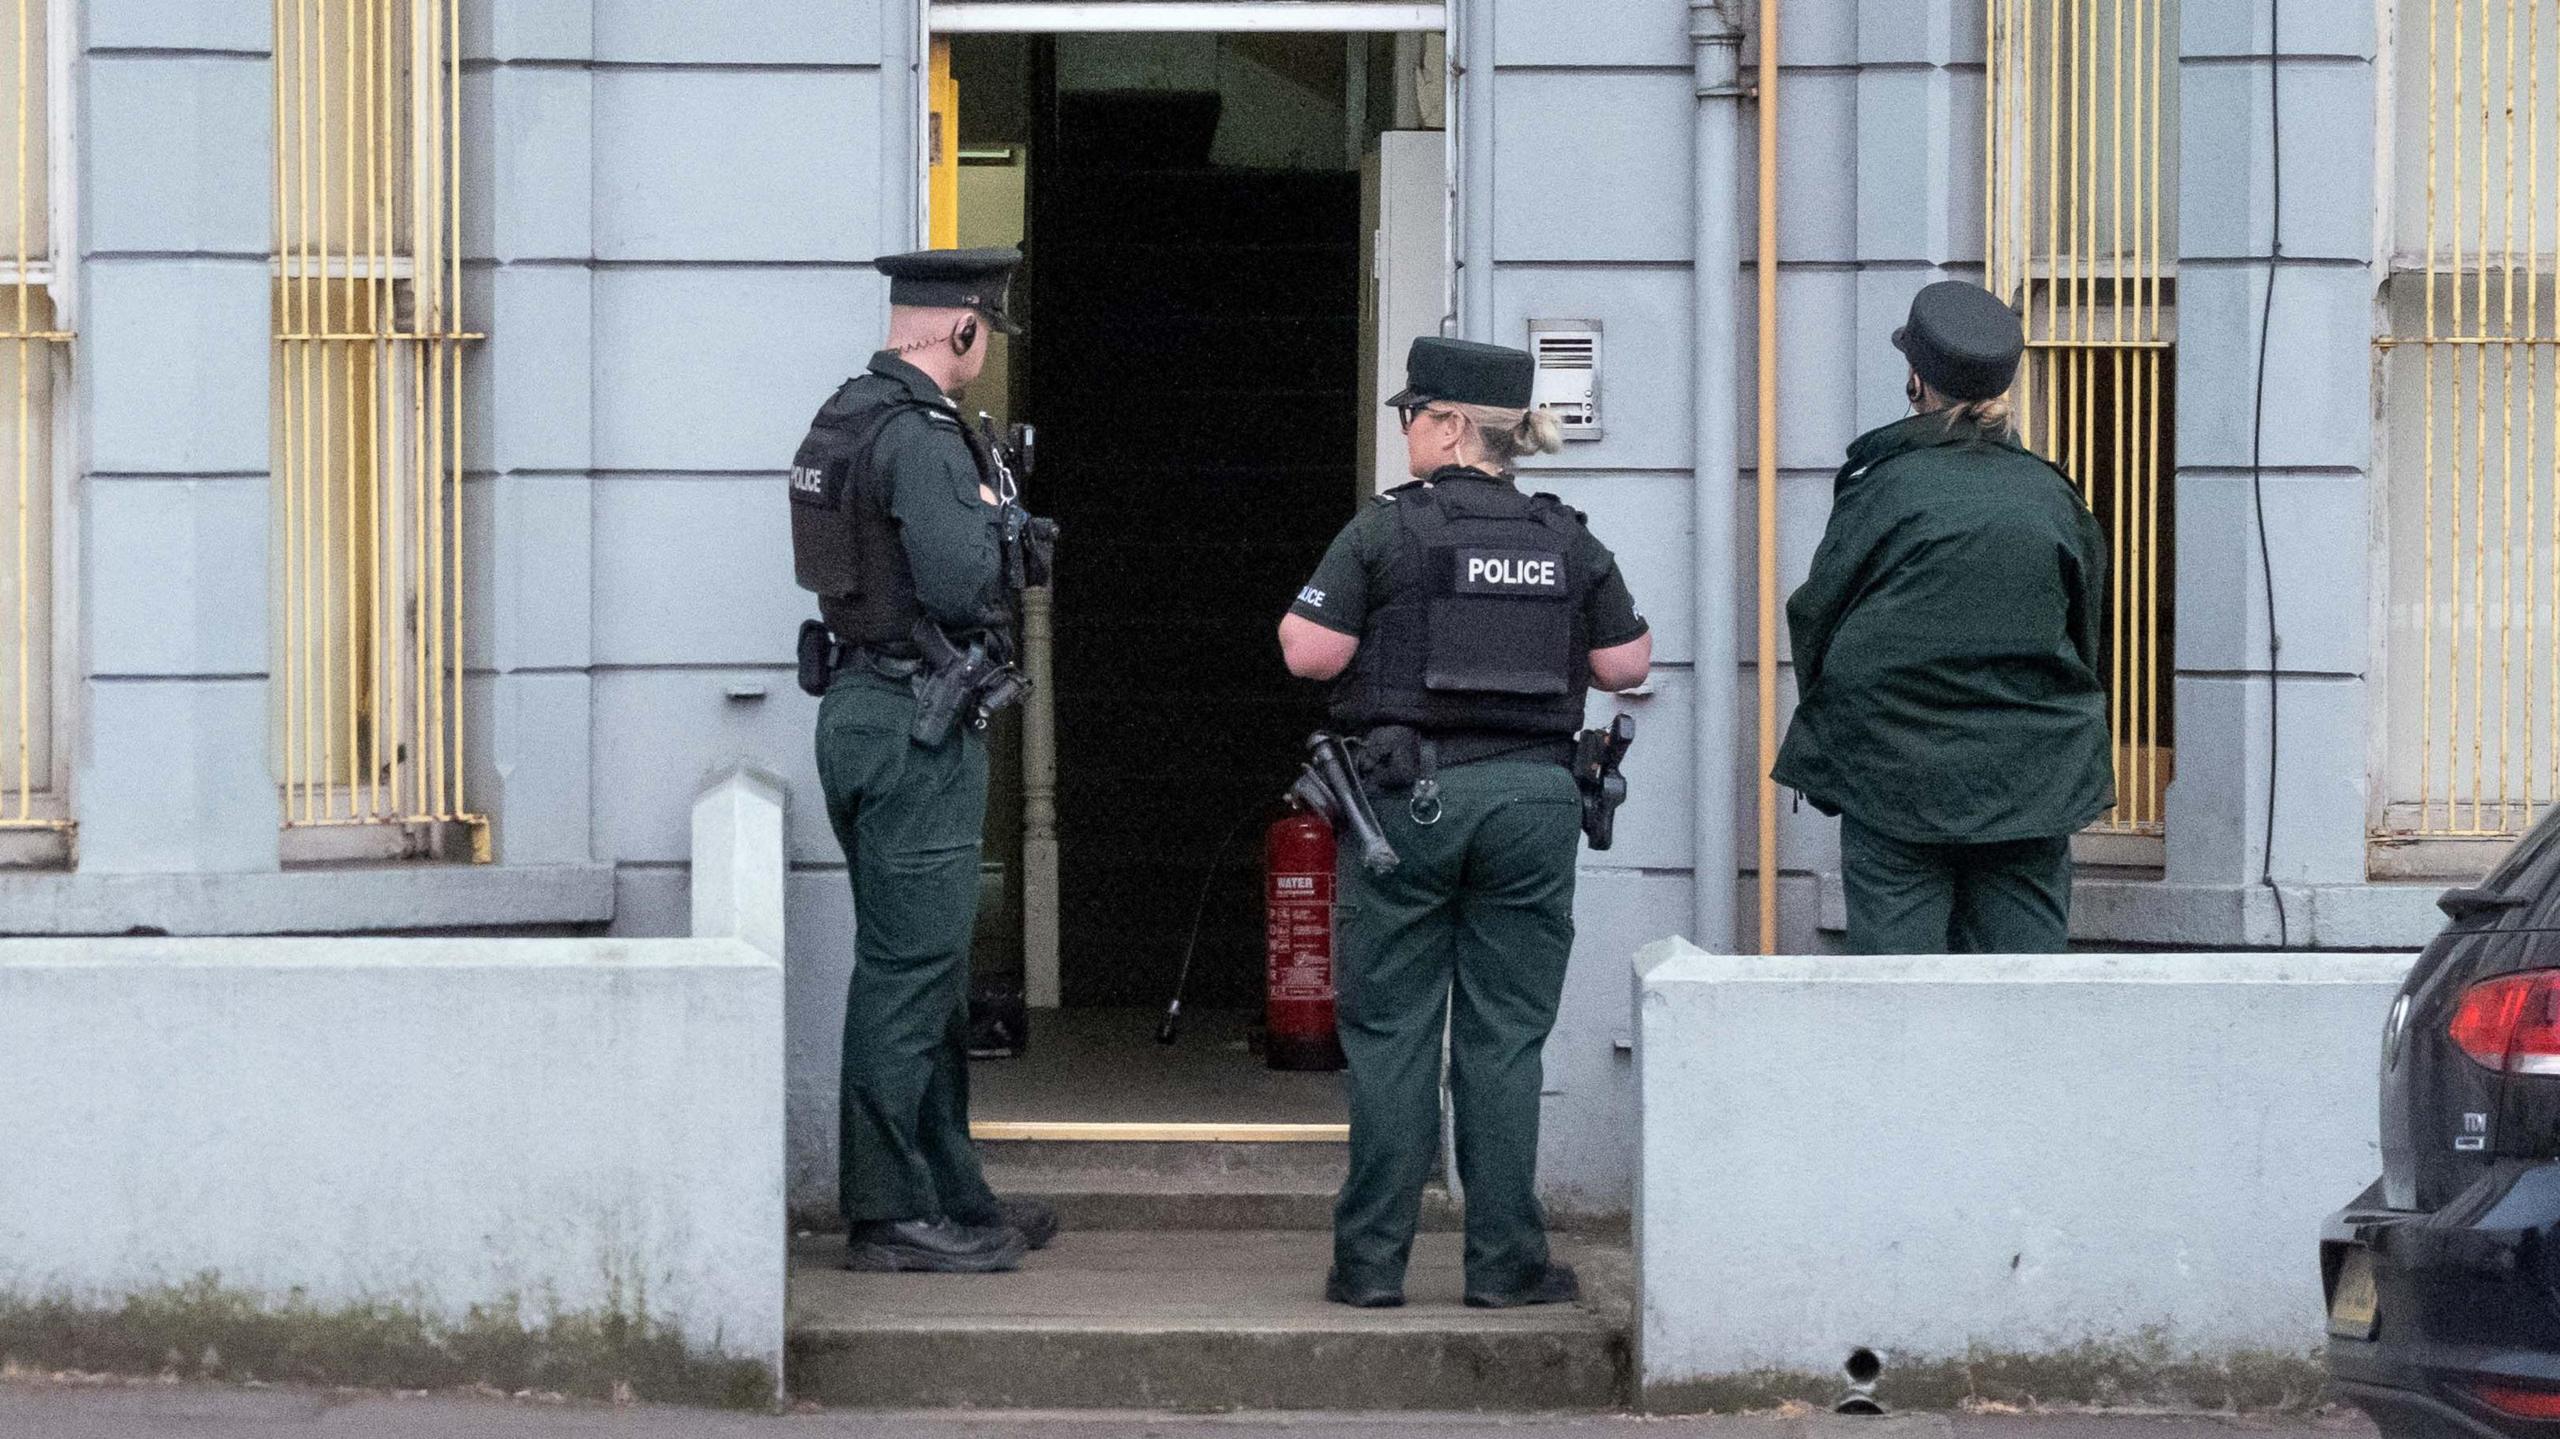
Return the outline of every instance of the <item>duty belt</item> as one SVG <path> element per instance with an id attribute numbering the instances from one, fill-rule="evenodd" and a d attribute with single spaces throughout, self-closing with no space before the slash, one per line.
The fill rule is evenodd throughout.
<path id="1" fill-rule="evenodd" d="M 854 646 L 842 648 L 842 663 L 847 665 L 858 664 L 876 676 L 897 683 L 906 683 L 922 670 L 923 663 L 920 658 L 896 656 L 871 646 Z"/>
<path id="2" fill-rule="evenodd" d="M 1464 732 L 1426 735 L 1437 750 L 1438 767 L 1444 769 L 1493 760 L 1556 764 L 1569 767 L 1573 762 L 1575 743 L 1571 737 L 1539 736 L 1500 733 Z"/>

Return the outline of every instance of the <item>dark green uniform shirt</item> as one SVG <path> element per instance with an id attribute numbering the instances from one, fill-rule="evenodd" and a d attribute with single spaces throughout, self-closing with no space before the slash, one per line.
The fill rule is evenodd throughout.
<path id="1" fill-rule="evenodd" d="M 1809 576 L 1787 605 L 1800 702 L 1773 775 L 1823 809 L 1908 843 L 1988 843 L 2067 835 L 2097 819 L 2114 804 L 2105 700 L 2100 675 L 2106 552 L 2098 525 L 2067 478 L 2014 442 L 1922 414 L 1859 437 L 1836 480 L 1833 510 Z"/>
<path id="2" fill-rule="evenodd" d="M 931 409 L 906 411 L 890 419 L 877 438 L 872 453 L 874 494 L 885 496 L 885 508 L 898 527 L 921 610 L 947 631 L 956 633 L 987 625 L 1001 607 L 1001 565 L 995 511 L 980 495 L 982 478 L 956 406 L 927 375 L 891 352 L 875 354 L 868 372 L 891 382 Z"/>
<path id="3" fill-rule="evenodd" d="M 1361 636 L 1374 600 L 1382 598 L 1390 564 L 1401 541 L 1394 494 L 1390 492 L 1362 509 L 1334 539 L 1313 576 L 1290 607 L 1291 612 L 1338 633 Z M 1631 642 L 1648 632 L 1648 624 L 1638 613 L 1611 551 L 1585 528 L 1581 532 L 1581 566 L 1594 580 L 1584 605 L 1592 649 L 1603 649 Z M 1510 489 L 1512 482 L 1468 469 L 1433 476 L 1498 484 Z"/>

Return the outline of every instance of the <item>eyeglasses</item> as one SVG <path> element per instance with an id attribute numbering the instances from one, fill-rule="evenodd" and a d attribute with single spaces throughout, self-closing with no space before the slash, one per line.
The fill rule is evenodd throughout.
<path id="1" fill-rule="evenodd" d="M 1418 401 L 1396 407 L 1401 431 L 1408 434 L 1417 419 L 1427 415 L 1452 414 L 1456 412 L 1433 409 L 1430 401 Z"/>

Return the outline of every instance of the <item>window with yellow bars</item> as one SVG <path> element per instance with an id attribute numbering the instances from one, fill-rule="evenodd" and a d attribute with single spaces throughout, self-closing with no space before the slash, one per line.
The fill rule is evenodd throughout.
<path id="1" fill-rule="evenodd" d="M 2178 7 L 2175 0 L 1986 0 L 1985 262 L 1988 287 L 2020 310 L 2030 345 L 2013 398 L 2022 440 L 2075 480 L 2109 538 L 2110 556 L 2105 668 L 2118 804 L 2099 832 L 2159 836 L 2176 754 L 2169 683 L 2174 649 L 2174 321 Z"/>
<path id="2" fill-rule="evenodd" d="M 57 326 L 49 171 L 52 124 L 47 0 L 0 0 L 0 110 L 14 129 L 0 144 L 0 161 L 10 172 L 0 183 L 0 234 L 13 248 L 0 288 L 0 726 L 0 830 L 55 830 L 67 827 L 56 746 L 57 712 L 53 428 L 52 400 L 71 336 Z"/>
<path id="3" fill-rule="evenodd" d="M 467 843 L 475 860 L 489 857 L 487 822 L 469 808 L 465 776 L 462 357 L 468 341 L 462 310 L 458 176 L 460 0 L 276 0 L 276 275 L 273 318 L 275 727 L 285 826 L 339 837 L 337 850 L 314 838 L 313 854 L 445 856 Z"/>
<path id="4" fill-rule="evenodd" d="M 2560 330 L 2553 249 L 2560 241 L 2560 9 L 2555 0 L 2400 0 L 2395 36 L 2393 255 L 2380 348 L 2385 420 L 2382 518 L 2387 534 L 2389 615 L 2382 658 L 2386 712 L 2385 763 L 2374 833 L 2384 842 L 2498 840 L 2521 832 L 2560 794 Z"/>

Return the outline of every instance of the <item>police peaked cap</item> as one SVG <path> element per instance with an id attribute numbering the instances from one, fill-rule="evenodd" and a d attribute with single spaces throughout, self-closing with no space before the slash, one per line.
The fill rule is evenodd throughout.
<path id="1" fill-rule="evenodd" d="M 1424 337 L 1414 340 L 1408 356 L 1406 388 L 1385 403 L 1398 408 L 1432 400 L 1502 409 L 1525 410 L 1532 405 L 1536 364 L 1527 351 L 1451 338 Z"/>
<path id="2" fill-rule="evenodd" d="M 1906 325 L 1893 333 L 1892 340 L 1922 381 L 1940 395 L 1959 402 L 1991 399 L 2009 391 L 2026 345 L 2020 320 L 2009 308 L 1983 287 L 1963 281 L 1943 281 L 1924 287 L 1914 298 Z"/>
<path id="3" fill-rule="evenodd" d="M 977 310 L 1006 335 L 1020 332 L 1005 310 L 1011 274 L 1023 259 L 1019 249 L 1007 247 L 925 251 L 881 257 L 874 262 L 876 269 L 890 280 L 890 302 L 893 306 Z"/>

